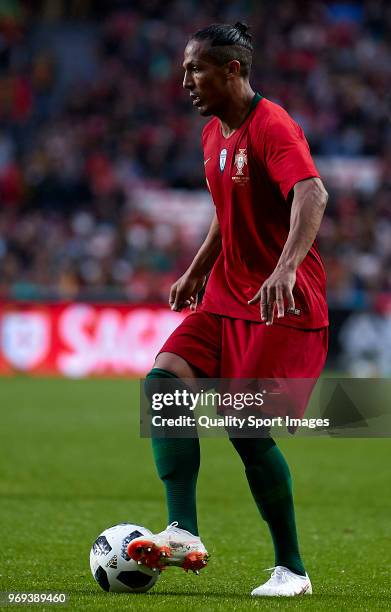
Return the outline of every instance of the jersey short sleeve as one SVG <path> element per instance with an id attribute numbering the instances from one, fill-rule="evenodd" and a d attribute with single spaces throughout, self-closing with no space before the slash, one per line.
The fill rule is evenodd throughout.
<path id="1" fill-rule="evenodd" d="M 320 176 L 311 155 L 308 143 L 300 126 L 294 122 L 286 112 L 283 111 L 272 116 L 267 123 L 262 134 L 264 161 L 267 172 L 273 182 L 277 184 L 284 198 L 287 199 L 289 193 L 297 182 L 313 177 Z"/>

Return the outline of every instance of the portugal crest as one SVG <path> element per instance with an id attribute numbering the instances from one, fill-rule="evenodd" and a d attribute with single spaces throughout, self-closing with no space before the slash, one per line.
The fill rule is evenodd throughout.
<path id="1" fill-rule="evenodd" d="M 235 159 L 234 163 L 236 167 L 237 170 L 236 175 L 239 176 L 243 176 L 243 170 L 245 166 L 246 164 L 247 166 L 247 159 L 246 148 L 242 148 L 244 149 L 239 149 L 239 152 L 235 155 Z"/>
<path id="2" fill-rule="evenodd" d="M 250 180 L 248 174 L 246 166 L 248 165 L 248 159 L 246 151 L 246 148 L 240 148 L 238 153 L 235 156 L 234 161 L 234 165 L 236 168 L 236 174 L 232 178 L 235 184 L 243 186 L 247 184 Z"/>

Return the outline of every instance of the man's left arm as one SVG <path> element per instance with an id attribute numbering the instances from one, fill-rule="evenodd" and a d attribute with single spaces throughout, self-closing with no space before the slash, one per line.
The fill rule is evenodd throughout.
<path id="1" fill-rule="evenodd" d="M 277 305 L 277 318 L 284 317 L 284 295 L 287 299 L 288 308 L 295 308 L 293 290 L 296 280 L 296 270 L 307 254 L 317 235 L 328 199 L 328 195 L 321 180 L 317 178 L 311 178 L 295 183 L 293 190 L 294 194 L 291 209 L 289 234 L 278 262 L 273 272 L 248 304 L 254 304 L 260 302 L 261 318 L 269 325 L 273 324 L 275 307 Z"/>

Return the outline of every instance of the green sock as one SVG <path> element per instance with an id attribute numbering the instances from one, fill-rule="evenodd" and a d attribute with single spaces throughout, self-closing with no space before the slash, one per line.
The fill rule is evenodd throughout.
<path id="1" fill-rule="evenodd" d="M 253 497 L 262 516 L 268 524 L 273 541 L 275 553 L 275 565 L 281 565 L 300 575 L 305 575 L 305 569 L 300 555 L 297 534 L 293 500 L 291 478 L 288 466 L 281 452 L 271 438 L 257 439 L 231 438 L 232 443 L 239 454 L 244 464 L 247 478 Z"/>
<path id="2" fill-rule="evenodd" d="M 188 531 L 197 536 L 198 534 L 196 503 L 196 486 L 200 462 L 200 450 L 198 438 L 164 438 L 152 437 L 152 446 L 154 458 L 158 474 L 164 484 L 168 511 L 168 524 L 177 521 L 179 527 Z M 149 398 L 158 388 L 160 379 L 176 379 L 172 381 L 176 389 L 182 383 L 173 373 L 155 368 L 146 377 L 146 393 Z M 167 391 L 166 385 L 162 390 Z"/>

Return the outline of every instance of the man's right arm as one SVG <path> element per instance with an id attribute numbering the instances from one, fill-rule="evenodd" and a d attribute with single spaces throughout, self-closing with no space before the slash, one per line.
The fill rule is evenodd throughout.
<path id="1" fill-rule="evenodd" d="M 179 311 L 188 306 L 195 310 L 197 303 L 197 296 L 199 292 L 203 287 L 206 281 L 206 276 L 211 270 L 217 258 L 221 251 L 221 236 L 220 229 L 216 213 L 213 218 L 206 238 L 188 269 L 172 286 L 170 292 L 169 303 L 172 310 Z"/>

